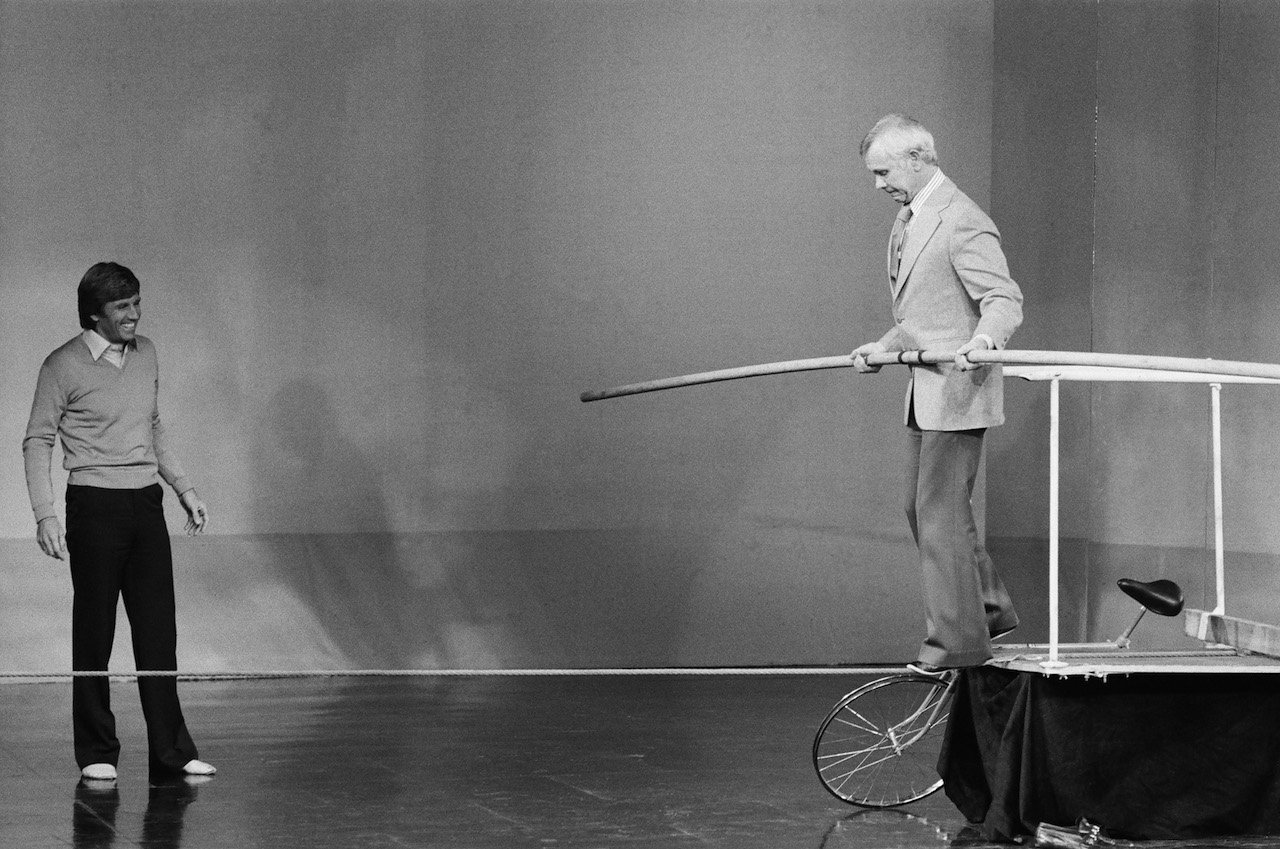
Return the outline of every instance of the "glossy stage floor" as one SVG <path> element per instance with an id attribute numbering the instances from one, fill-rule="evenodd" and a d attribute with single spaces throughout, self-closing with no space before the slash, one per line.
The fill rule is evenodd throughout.
<path id="1" fill-rule="evenodd" d="M 133 680 L 114 680 L 113 697 L 124 747 L 118 782 L 101 789 L 79 783 L 68 740 L 70 687 L 67 681 L 0 680 L 0 847 L 189 847 L 193 849 L 322 847 L 716 847 L 788 849 L 986 846 L 942 792 L 900 810 L 864 811 L 830 797 L 815 777 L 809 760 L 812 736 L 831 703 L 872 675 L 846 670 L 760 674 L 466 675 L 313 676 L 183 681 L 180 685 L 187 717 L 203 756 L 220 767 L 212 780 L 151 782 L 145 772 L 143 728 Z M 1167 846 L 1280 846 L 1280 840 L 1160 841 Z"/>

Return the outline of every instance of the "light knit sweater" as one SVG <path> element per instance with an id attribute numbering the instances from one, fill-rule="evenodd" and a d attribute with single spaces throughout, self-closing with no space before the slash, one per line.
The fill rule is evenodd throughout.
<path id="1" fill-rule="evenodd" d="M 175 456 L 167 448 L 158 408 L 158 362 L 154 343 L 139 335 L 127 354 L 123 367 L 112 365 L 105 356 L 95 360 L 82 334 L 76 336 L 50 354 L 41 366 L 23 448 L 27 486 L 36 522 L 56 515 L 51 470 L 54 442 L 60 435 L 69 484 L 116 489 L 137 489 L 153 485 L 159 476 L 179 494 L 193 488 Z"/>

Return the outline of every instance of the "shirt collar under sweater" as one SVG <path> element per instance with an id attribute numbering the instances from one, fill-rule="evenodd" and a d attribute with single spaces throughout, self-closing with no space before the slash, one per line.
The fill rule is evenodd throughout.
<path id="1" fill-rule="evenodd" d="M 99 334 L 93 329 L 86 329 L 82 332 L 81 336 L 89 348 L 92 358 L 96 361 L 100 359 L 105 352 L 111 347 L 111 343 Z M 136 349 L 137 345 L 136 340 L 131 341 L 123 344 L 126 349 L 131 347 Z"/>

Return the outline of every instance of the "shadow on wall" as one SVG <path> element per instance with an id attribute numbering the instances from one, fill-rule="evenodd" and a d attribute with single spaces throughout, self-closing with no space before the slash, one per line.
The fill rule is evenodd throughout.
<path id="1" fill-rule="evenodd" d="M 581 405 L 577 392 L 606 376 L 675 374 L 718 356 L 749 356 L 753 345 L 729 336 L 719 341 L 729 355 L 700 350 L 705 342 L 674 345 L 667 328 L 637 319 L 609 290 L 581 303 L 558 291 L 528 286 L 511 296 L 537 327 L 555 327 L 555 316 L 577 316 L 578 331 L 559 334 L 563 359 L 574 367 L 549 377 L 527 376 L 538 391 L 518 396 L 517 419 L 558 423 L 520 443 L 505 496 L 507 516 L 539 516 L 538 504 L 568 504 L 563 513 L 580 528 L 523 539 L 510 534 L 509 568 L 518 570 L 529 601 L 542 605 L 553 655 L 592 665 L 738 666 L 890 659 L 903 655 L 918 623 L 918 583 L 903 521 L 886 534 L 852 504 L 879 475 L 866 471 L 878 462 L 850 451 L 854 419 L 876 406 L 852 403 L 848 375 L 809 375 L 723 383 Z M 873 388 L 900 404 L 900 386 L 883 383 Z M 595 653 L 571 645 L 572 636 L 595 645 Z M 906 576 L 889 564 L 906 563 Z"/>
<path id="2" fill-rule="evenodd" d="M 270 571 L 267 575 L 246 576 L 252 589 L 256 584 L 279 587 L 291 603 L 289 613 L 306 618 L 308 629 L 323 634 L 329 652 L 340 664 L 368 668 L 434 667 L 449 662 L 448 640 L 432 588 L 407 557 L 404 541 L 391 531 L 377 468 L 355 442 L 345 437 L 329 393 L 316 381 L 296 377 L 279 388 L 262 411 L 254 448 L 255 517 L 280 517 L 292 527 L 312 528 L 315 532 L 255 536 L 250 546 Z"/>
<path id="3" fill-rule="evenodd" d="M 283 385 L 263 408 L 254 447 L 255 516 L 280 517 L 314 531 L 187 539 L 180 592 L 183 668 L 202 670 L 395 669 L 630 666 L 669 665 L 672 639 L 685 612 L 678 602 L 688 592 L 690 554 L 702 541 L 682 529 L 532 530 L 511 529 L 397 532 L 393 527 L 379 472 L 366 452 L 345 435 L 329 393 L 315 381 L 298 378 Z"/>

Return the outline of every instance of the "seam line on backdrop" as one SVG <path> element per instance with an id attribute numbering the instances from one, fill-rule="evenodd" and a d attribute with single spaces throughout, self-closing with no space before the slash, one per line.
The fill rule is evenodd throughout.
<path id="1" fill-rule="evenodd" d="M 1219 155 L 1221 116 L 1221 97 L 1223 21 L 1222 1 L 1216 4 L 1215 37 L 1215 84 L 1213 92 L 1213 125 L 1212 138 L 1211 185 L 1217 186 L 1219 171 Z M 1209 323 L 1208 343 L 1211 347 L 1217 335 L 1213 332 L 1214 305 L 1217 266 L 1216 261 L 1219 246 L 1219 195 L 1214 191 L 1211 203 L 1208 261 L 1208 291 L 1206 300 Z M 1214 476 L 1211 468 L 1206 476 L 1204 502 L 1205 507 L 1204 538 L 1203 544 L 1206 551 L 1212 550 L 1211 536 L 1214 532 Z M 1206 557 L 1202 571 L 1202 588 L 1203 606 L 1210 609 L 1210 588 L 1216 584 L 1210 559 Z M 1209 456 L 1213 457 L 1213 437 L 1211 428 L 1209 436 Z"/>
<path id="2" fill-rule="evenodd" d="M 1101 56 L 1100 35 L 1103 26 L 1101 0 L 1095 3 L 1094 58 L 1095 67 L 1094 84 L 1094 119 L 1091 171 L 1091 213 L 1090 230 L 1091 250 L 1088 299 L 1089 305 L 1088 327 L 1089 350 L 1096 350 L 1097 281 L 1098 205 L 1098 171 L 1100 140 L 1100 102 Z M 1076 617 L 1077 634 L 1087 634 L 1090 614 L 1089 596 L 1092 573 L 1091 553 L 1088 538 L 1092 536 L 1092 516 L 1086 512 L 1084 519 L 1084 534 L 1082 564 L 1083 601 Z M 1094 451 L 1094 419 L 1096 411 L 1097 388 L 1091 384 L 1087 389 L 1087 418 L 1085 424 L 1084 447 L 1087 479 L 1094 479 L 1094 466 L 1097 461 Z"/>

